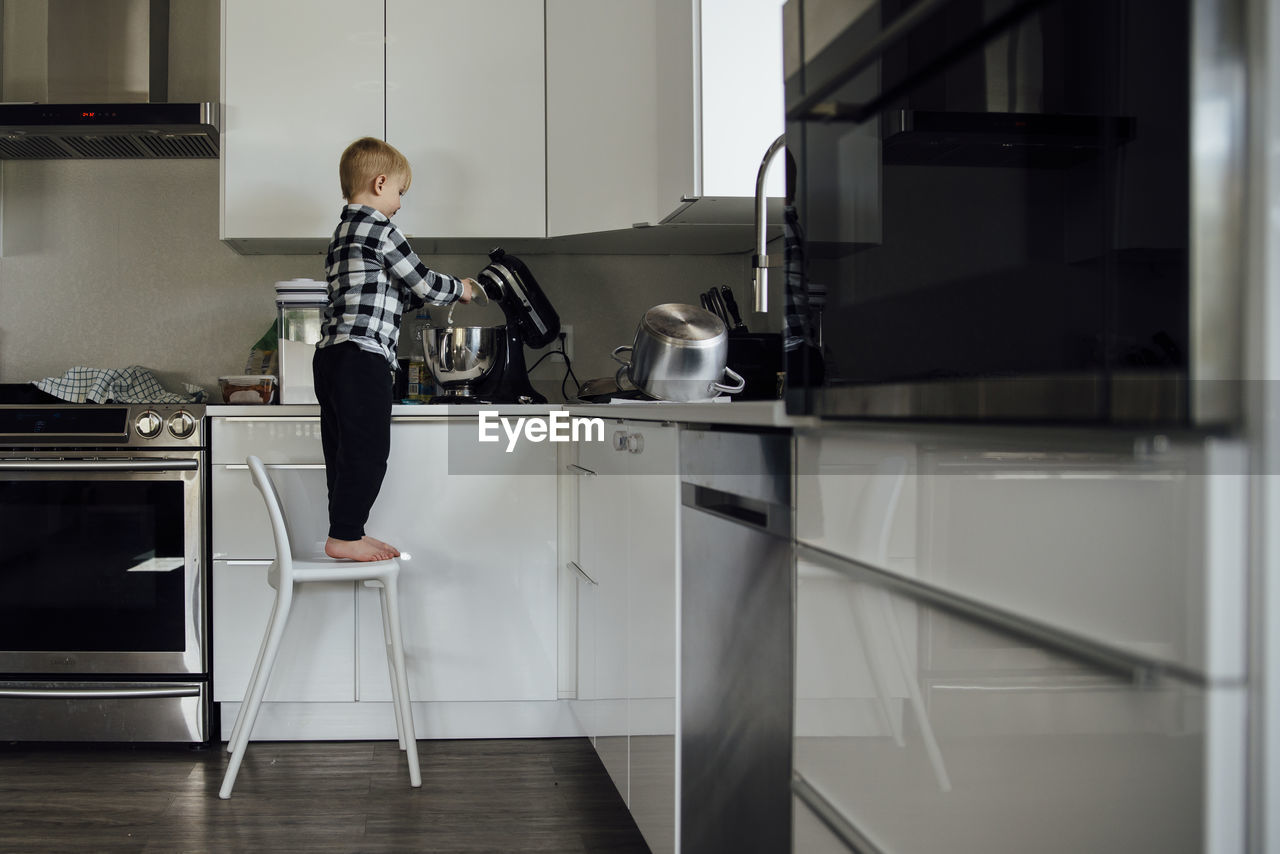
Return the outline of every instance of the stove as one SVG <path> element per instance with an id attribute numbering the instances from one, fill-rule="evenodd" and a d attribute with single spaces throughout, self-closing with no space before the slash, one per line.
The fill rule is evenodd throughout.
<path id="1" fill-rule="evenodd" d="M 74 404 L 42 400 L 34 389 L 0 388 L 0 740 L 49 741 L 209 742 L 208 563 L 205 530 L 207 446 L 203 404 Z"/>

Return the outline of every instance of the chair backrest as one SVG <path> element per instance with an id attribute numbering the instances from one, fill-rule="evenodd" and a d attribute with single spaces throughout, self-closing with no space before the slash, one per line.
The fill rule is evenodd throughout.
<path id="1" fill-rule="evenodd" d="M 266 505 L 276 547 L 277 561 L 282 578 L 292 579 L 292 552 L 289 528 L 282 507 L 277 489 L 261 459 L 251 454 L 246 459 L 254 484 L 262 495 Z"/>

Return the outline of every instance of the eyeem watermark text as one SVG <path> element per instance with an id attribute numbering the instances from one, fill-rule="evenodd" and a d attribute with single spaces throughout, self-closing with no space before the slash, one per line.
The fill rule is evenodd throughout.
<path id="1" fill-rule="evenodd" d="M 480 412 L 478 418 L 478 441 L 484 443 L 500 442 L 504 433 L 507 441 L 505 452 L 511 453 L 520 439 L 536 443 L 546 441 L 555 442 L 604 441 L 605 424 L 603 418 L 572 416 L 567 412 L 556 410 L 544 416 L 510 418 L 493 411 Z"/>

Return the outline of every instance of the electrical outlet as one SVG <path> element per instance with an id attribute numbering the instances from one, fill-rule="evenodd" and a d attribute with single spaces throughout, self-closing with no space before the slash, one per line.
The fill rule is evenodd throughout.
<path id="1" fill-rule="evenodd" d="M 561 325 L 561 332 L 564 336 L 563 343 L 563 348 L 567 357 L 571 361 L 574 357 L 574 342 L 573 327 L 570 325 Z"/>
<path id="2" fill-rule="evenodd" d="M 560 335 L 540 351 L 534 361 L 541 361 L 536 368 L 530 368 L 530 375 L 535 378 L 544 379 L 563 376 L 565 365 L 564 358 L 560 356 L 561 340 L 559 336 L 563 336 L 563 348 L 571 362 L 573 358 L 573 326 L 562 325 L 560 329 Z"/>

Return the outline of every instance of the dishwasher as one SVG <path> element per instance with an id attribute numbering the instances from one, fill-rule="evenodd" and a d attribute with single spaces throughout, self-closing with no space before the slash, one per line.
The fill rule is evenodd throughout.
<path id="1" fill-rule="evenodd" d="M 785 431 L 716 429 L 682 429 L 680 439 L 681 515 L 680 836 L 682 853 L 789 851 L 791 843 L 791 767 L 794 586 L 791 493 L 792 437 Z"/>

